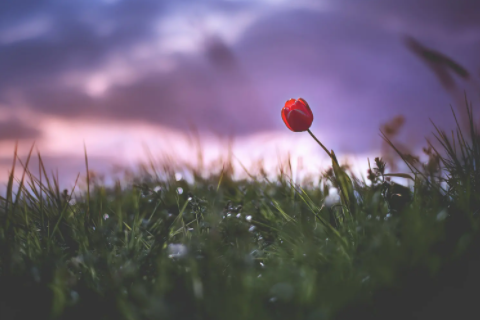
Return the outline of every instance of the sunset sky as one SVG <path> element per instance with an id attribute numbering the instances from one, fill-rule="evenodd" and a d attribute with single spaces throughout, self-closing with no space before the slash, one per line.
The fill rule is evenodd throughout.
<path id="1" fill-rule="evenodd" d="M 429 118 L 446 129 L 453 127 L 449 104 L 456 104 L 465 89 L 478 110 L 480 63 L 480 2 L 475 0 L 299 0 L 204 0 L 77 0 L 1 0 L 0 5 L 0 178 L 3 182 L 11 162 L 15 140 L 19 141 L 20 154 L 24 157 L 34 140 L 50 169 L 57 168 L 66 180 L 83 170 L 83 145 L 85 141 L 92 169 L 107 171 L 115 164 L 130 165 L 146 158 L 145 145 L 155 154 L 166 152 L 188 160 L 197 152 L 184 136 L 197 129 L 207 159 L 214 159 L 223 150 L 230 136 L 234 141 L 234 154 L 246 164 L 263 157 L 272 166 L 278 154 L 290 151 L 294 157 L 303 156 L 306 164 L 319 170 L 321 163 L 327 163 L 323 152 L 307 134 L 289 132 L 281 120 L 280 109 L 288 98 L 304 97 L 309 103 L 315 116 L 312 129 L 323 142 L 341 156 L 358 158 L 361 166 L 366 166 L 366 157 L 378 155 L 381 142 L 378 132 L 381 124 L 400 114 L 407 119 L 401 135 L 404 142 L 423 147 L 423 139 L 432 129 Z M 447 92 L 431 69 L 405 45 L 405 36 L 412 37 L 428 48 L 439 51 L 459 63 L 471 72 L 471 81 L 456 79 L 459 90 Z"/>

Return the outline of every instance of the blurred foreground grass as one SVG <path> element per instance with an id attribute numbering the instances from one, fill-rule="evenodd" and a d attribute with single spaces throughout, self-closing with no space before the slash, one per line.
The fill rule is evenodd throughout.
<path id="1" fill-rule="evenodd" d="M 179 178 L 168 167 L 162 172 L 171 179 L 159 179 L 154 166 L 132 181 L 129 186 L 108 188 L 94 181 L 88 181 L 88 186 L 73 198 L 73 190 L 61 191 L 56 180 L 45 172 L 40 158 L 40 174 L 17 167 L 18 178 L 12 170 L 7 192 L 1 199 L 0 216 L 0 319 L 337 319 L 413 319 L 465 317 L 475 311 L 480 269 L 479 250 L 480 169 L 480 141 L 470 113 L 470 132 L 436 133 L 441 150 L 431 145 L 426 151 L 430 158 L 427 164 L 420 163 L 414 156 L 401 154 L 411 171 L 396 176 L 410 181 L 409 189 L 390 183 L 381 158 L 375 160 L 366 180 L 345 175 L 346 169 L 335 166 L 323 176 L 318 185 L 295 185 L 283 170 L 274 182 L 262 176 L 249 180 L 233 180 L 229 166 L 207 178 L 195 171 L 193 184 Z M 339 202 L 324 201 L 334 188 L 340 192 Z"/>

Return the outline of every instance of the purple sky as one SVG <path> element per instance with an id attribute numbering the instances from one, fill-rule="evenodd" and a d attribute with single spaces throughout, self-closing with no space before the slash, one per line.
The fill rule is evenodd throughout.
<path id="1" fill-rule="evenodd" d="M 0 2 L 0 164 L 9 163 L 13 149 L 13 141 L 18 139 L 23 154 L 33 139 L 54 166 L 64 167 L 69 173 L 79 169 L 85 140 L 93 162 L 106 163 L 112 158 L 121 163 L 139 159 L 129 155 L 141 153 L 144 141 L 152 148 L 168 150 L 169 146 L 181 144 L 179 138 L 193 126 L 200 132 L 206 150 L 220 148 L 216 138 L 236 137 L 239 155 L 260 157 L 267 144 L 283 145 L 293 137 L 293 148 L 307 140 L 287 130 L 281 120 L 280 110 L 287 99 L 302 97 L 309 102 L 315 117 L 312 128 L 326 145 L 340 153 L 361 155 L 378 153 L 381 142 L 378 133 L 381 124 L 402 113 L 406 120 L 402 135 L 405 141 L 423 146 L 422 138 L 431 131 L 430 117 L 442 127 L 451 128 L 452 120 L 449 105 L 457 102 L 465 89 L 475 106 L 479 99 L 477 82 L 480 72 L 480 2 L 473 0 L 313 0 L 309 1 L 257 0 L 204 1 L 182 0 L 83 0 L 79 1 L 45 0 L 5 0 Z M 455 77 L 458 90 L 446 91 L 432 69 L 405 45 L 405 36 L 411 36 L 424 46 L 439 51 L 464 66 L 471 74 L 470 82 Z M 315 148 L 309 141 L 300 150 Z M 186 145 L 178 148 L 180 153 L 189 151 Z"/>

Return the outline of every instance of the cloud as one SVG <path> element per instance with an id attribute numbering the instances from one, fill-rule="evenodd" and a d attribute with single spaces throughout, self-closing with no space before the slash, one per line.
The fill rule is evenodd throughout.
<path id="1" fill-rule="evenodd" d="M 159 41 L 155 28 L 165 9 L 163 2 L 143 0 L 139 2 L 122 1 L 109 5 L 90 2 L 67 7 L 56 1 L 46 1 L 43 6 L 35 6 L 37 13 L 45 13 L 53 26 L 49 32 L 0 45 L 0 68 L 3 72 L 0 82 L 0 98 L 12 105 L 22 102 L 37 113 L 68 118 L 103 118 L 107 120 L 152 122 L 165 126 L 186 128 L 191 121 L 201 130 L 207 129 L 220 134 L 241 134 L 252 131 L 271 128 L 265 118 L 259 123 L 251 113 L 262 118 L 262 108 L 254 89 L 250 87 L 248 78 L 237 64 L 235 55 L 222 39 L 206 34 L 200 54 L 174 55 L 170 58 L 177 67 L 159 71 L 155 68 L 156 60 L 165 59 L 159 54 L 154 54 L 146 61 L 130 61 L 130 52 L 139 46 L 151 48 L 147 43 Z M 106 88 L 99 88 L 102 97 L 95 97 L 82 86 L 65 81 L 72 74 L 103 73 L 102 68 L 114 59 L 122 61 L 119 68 L 128 67 L 133 78 L 124 83 L 114 82 Z M 143 65 L 132 72 L 129 63 Z M 222 6 L 228 12 L 232 11 L 232 6 Z M 97 81 L 92 85 L 106 87 Z M 10 9 L 14 11 L 19 8 L 12 5 Z M 19 11 L 18 20 L 24 20 Z"/>
<path id="2" fill-rule="evenodd" d="M 425 124 L 430 116 L 445 125 L 451 117 L 449 106 L 450 98 L 427 67 L 404 46 L 402 34 L 383 28 L 361 16 L 345 18 L 341 12 L 331 13 L 312 12 L 300 10 L 294 11 L 274 12 L 247 30 L 236 48 L 244 59 L 251 76 L 259 84 L 271 82 L 272 86 L 266 88 L 268 97 L 281 96 L 285 99 L 301 96 L 309 101 L 315 115 L 314 126 L 324 132 L 336 132 L 334 144 L 344 150 L 352 150 L 360 152 L 372 147 L 372 141 L 377 137 L 379 125 L 399 114 L 405 114 L 407 135 L 418 139 L 428 134 L 431 130 Z M 271 98 L 266 102 L 281 104 Z"/>
<path id="3" fill-rule="evenodd" d="M 241 70 L 232 52 L 222 44 L 210 44 L 217 47 L 211 48 L 208 54 L 209 59 L 204 58 L 196 59 L 177 59 L 179 67 L 169 72 L 152 72 L 143 76 L 136 81 L 125 85 L 117 85 L 110 88 L 100 97 L 92 97 L 81 89 L 60 85 L 38 84 L 25 88 L 23 92 L 25 102 L 43 114 L 62 117 L 66 119 L 79 118 L 87 119 L 92 118 L 109 120 L 147 122 L 178 129 L 187 128 L 192 124 L 202 131 L 208 131 L 220 134 L 243 134 L 272 128 L 272 122 L 266 118 L 263 106 L 255 89 L 251 85 L 248 78 Z"/>
<path id="4" fill-rule="evenodd" d="M 427 38 L 428 46 L 452 56 L 455 61 L 457 52 L 473 66 L 480 49 L 469 32 L 478 28 L 480 19 L 475 19 L 474 8 L 463 0 L 454 5 L 446 1 L 389 1 L 371 0 L 359 2 L 351 0 L 335 2 L 338 10 L 308 10 L 289 7 L 282 3 L 255 5 L 249 2 L 204 1 L 193 6 L 189 0 L 171 3 L 151 0 L 106 2 L 82 1 L 65 4 L 61 1 L 23 1 L 0 3 L 0 35 L 8 34 L 8 41 L 0 42 L 0 100 L 12 105 L 22 103 L 38 114 L 59 117 L 65 120 L 93 118 L 97 120 L 147 123 L 180 130 L 192 123 L 199 129 L 225 135 L 247 135 L 263 131 L 284 129 L 278 112 L 285 100 L 302 96 L 308 100 L 315 114 L 314 129 L 321 133 L 334 132 L 332 147 L 350 151 L 363 152 L 375 146 L 379 125 L 401 113 L 406 117 L 407 136 L 421 137 L 431 130 L 423 125 L 431 115 L 442 125 L 449 123 L 450 113 L 448 105 L 451 100 L 428 68 L 406 48 L 402 41 L 404 34 L 412 33 L 422 43 Z M 29 21 L 41 21 L 44 27 L 40 32 L 30 32 Z M 158 29 L 162 22 L 180 21 L 173 30 Z M 174 51 L 186 42 L 196 49 L 188 52 Z M 228 38 L 223 29 L 236 29 L 235 37 Z M 209 24 L 216 28 L 205 33 L 201 27 Z M 235 26 L 240 11 L 242 27 Z M 195 34 L 183 37 L 180 31 Z M 473 45 L 474 49 L 463 55 Z"/>
<path id="5" fill-rule="evenodd" d="M 480 5 L 477 1 L 465 0 L 454 1 L 446 0 L 406 0 L 402 1 L 388 0 L 367 0 L 363 1 L 347 0 L 336 1 L 337 8 L 343 8 L 344 12 L 358 16 L 364 16 L 379 22 L 382 21 L 384 26 L 407 28 L 411 31 L 421 34 L 422 33 L 445 38 L 452 35 L 468 31 L 472 28 L 480 28 L 479 13 Z"/>
<path id="6" fill-rule="evenodd" d="M 91 69 L 101 66 L 112 52 L 124 49 L 130 45 L 149 39 L 153 34 L 152 24 L 162 15 L 164 7 L 164 1 L 143 0 L 137 1 L 119 1 L 114 6 L 98 1 L 77 1 L 66 3 L 58 0 L 44 1 L 22 1 L 3 1 L 0 5 L 0 20 L 5 19 L 4 23 L 0 25 L 0 33 L 8 34 L 8 30 L 22 30 L 31 25 L 33 19 L 38 19 L 51 26 L 48 31 L 24 39 L 24 35 L 20 35 L 19 41 L 14 41 L 15 34 L 10 35 L 10 41 L 0 45 L 0 68 L 2 72 L 0 83 L 2 87 L 6 86 L 25 85 L 45 81 L 55 81 L 58 76 L 70 69 L 86 68 Z"/>
<path id="7" fill-rule="evenodd" d="M 18 119 L 9 119 L 5 120 L 0 120 L 0 142 L 7 140 L 37 139 L 41 137 L 41 132 L 36 128 L 27 125 Z"/>

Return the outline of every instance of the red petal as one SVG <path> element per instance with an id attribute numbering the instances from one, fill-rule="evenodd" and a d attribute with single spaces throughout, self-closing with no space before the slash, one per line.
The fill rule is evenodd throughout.
<path id="1" fill-rule="evenodd" d="M 305 131 L 309 129 L 313 121 L 313 114 L 307 102 L 304 99 L 300 98 L 298 100 L 294 99 L 291 99 L 287 101 L 282 109 L 282 118 L 286 125 L 289 129 L 295 132 L 300 132 Z"/>
<path id="2" fill-rule="evenodd" d="M 284 108 L 290 108 L 295 104 L 297 100 L 292 98 L 292 99 L 287 100 L 284 106 Z"/>
<path id="3" fill-rule="evenodd" d="M 289 124 L 287 120 L 287 112 L 291 111 L 290 110 L 284 107 L 283 109 L 282 107 L 281 114 L 282 118 L 284 122 L 287 127 L 288 128 L 292 131 L 294 131 Z"/>
<path id="4" fill-rule="evenodd" d="M 302 98 L 297 99 L 305 104 L 305 105 L 310 111 L 311 113 L 311 110 L 308 103 Z M 313 113 L 312 114 L 313 116 Z"/>

